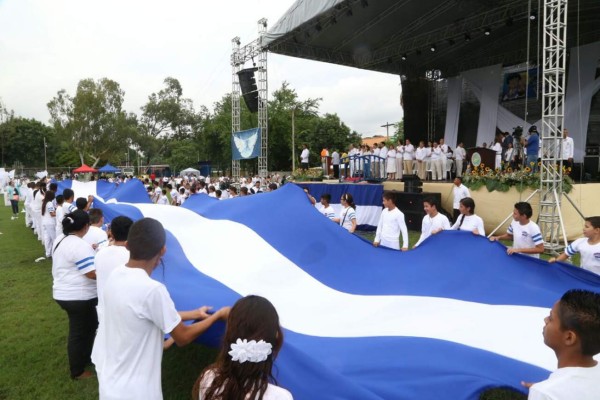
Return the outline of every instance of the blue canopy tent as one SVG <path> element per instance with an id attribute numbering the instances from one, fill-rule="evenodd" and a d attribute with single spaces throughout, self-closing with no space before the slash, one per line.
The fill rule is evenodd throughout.
<path id="1" fill-rule="evenodd" d="M 101 167 L 98 171 L 101 173 L 120 173 L 121 171 L 120 169 L 113 166 L 108 163 L 105 166 Z"/>

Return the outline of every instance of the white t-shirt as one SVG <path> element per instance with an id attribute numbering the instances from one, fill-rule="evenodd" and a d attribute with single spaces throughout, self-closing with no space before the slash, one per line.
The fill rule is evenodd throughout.
<path id="1" fill-rule="evenodd" d="M 51 215 L 51 213 L 55 212 L 56 210 L 54 206 L 49 201 L 46 205 L 44 214 L 42 216 L 42 225 L 47 226 L 51 226 L 53 227 L 56 222 L 56 218 Z"/>
<path id="2" fill-rule="evenodd" d="M 396 207 L 390 211 L 388 208 L 384 208 L 381 214 L 377 228 L 374 242 L 378 242 L 383 246 L 394 249 L 399 250 L 399 236 L 402 235 L 403 248 L 408 248 L 408 234 L 404 216 L 404 214 Z"/>
<path id="3" fill-rule="evenodd" d="M 285 389 L 275 385 L 269 383 L 262 400 L 293 400 L 293 397 L 291 393 Z M 208 371 L 203 377 L 200 383 L 199 400 L 202 400 L 207 388 L 209 388 L 211 384 L 214 379 L 214 374 L 212 371 Z"/>
<path id="4" fill-rule="evenodd" d="M 162 192 L 157 201 L 157 204 L 162 205 L 168 205 L 168 197 L 166 195 L 162 195 Z"/>
<path id="5" fill-rule="evenodd" d="M 431 236 L 431 232 L 440 229 L 447 230 L 445 229 L 450 229 L 450 224 L 448 218 L 444 215 L 438 212 L 438 214 L 433 218 L 428 215 L 425 215 L 422 222 L 422 232 L 420 237 L 418 241 L 415 245 L 415 247 L 421 244 L 426 239 Z"/>
<path id="6" fill-rule="evenodd" d="M 453 209 L 459 209 L 459 204 L 461 199 L 468 197 L 470 197 L 470 193 L 467 187 L 465 186 L 461 183 L 460 186 L 453 185 Z"/>
<path id="7" fill-rule="evenodd" d="M 130 253 L 125 246 L 110 245 L 99 250 L 96 255 L 94 260 L 97 279 L 96 279 L 99 304 L 102 300 L 104 287 L 110 275 L 118 266 L 126 264 L 129 260 Z"/>
<path id="8" fill-rule="evenodd" d="M 340 225 L 344 228 L 349 231 L 352 227 L 352 220 L 357 218 L 356 217 L 356 212 L 354 208 L 350 207 L 346 207 L 342 209 L 342 210 L 339 217 L 340 219 Z"/>
<path id="9" fill-rule="evenodd" d="M 309 150 L 307 149 L 303 149 L 301 155 L 301 162 L 304 163 L 308 163 L 309 161 Z"/>
<path id="10" fill-rule="evenodd" d="M 63 229 L 62 222 L 64 218 L 64 209 L 62 205 L 60 205 L 56 207 L 55 213 L 56 231 L 56 235 L 57 237 L 61 235 L 63 233 Z"/>
<path id="11" fill-rule="evenodd" d="M 571 257 L 577 253 L 581 253 L 581 259 L 580 263 L 582 268 L 600 275 L 600 243 L 594 245 L 590 245 L 587 238 L 580 238 L 571 243 L 566 249 L 566 253 Z"/>
<path id="12" fill-rule="evenodd" d="M 108 238 L 107 233 L 100 228 L 95 226 L 90 226 L 88 232 L 82 239 L 87 242 L 91 246 L 96 245 L 96 251 L 103 247 L 106 247 L 108 244 Z"/>
<path id="13" fill-rule="evenodd" d="M 484 224 L 481 218 L 475 214 L 469 216 L 465 215 L 463 220 L 463 215 L 458 216 L 457 220 L 451 228 L 453 230 L 472 231 L 476 228 L 481 236 L 485 236 Z"/>
<path id="14" fill-rule="evenodd" d="M 164 285 L 150 278 L 146 272 L 139 268 L 131 268 L 121 265 L 111 273 L 104 287 L 103 300 L 99 305 L 103 310 L 92 354 L 92 360 L 95 365 L 98 375 L 100 399 L 105 400 L 137 399 L 142 400 L 162 400 L 161 367 L 164 334 L 170 332 L 180 323 L 181 319 Z"/>
<path id="15" fill-rule="evenodd" d="M 85 274 L 94 270 L 94 250 L 82 239 L 74 235 L 61 235 L 55 239 L 53 250 L 53 263 L 52 267 L 53 283 L 53 298 L 57 300 L 89 300 L 97 297 L 96 281 L 87 277 L 86 278 Z"/>
<path id="16" fill-rule="evenodd" d="M 508 228 L 507 233 L 513 236 L 513 248 L 518 249 L 529 248 L 533 248 L 540 244 L 544 243 L 539 226 L 535 222 L 531 221 L 524 225 L 522 225 L 517 221 L 513 221 Z M 539 258 L 541 254 L 525 254 L 535 258 Z"/>
<path id="17" fill-rule="evenodd" d="M 600 399 L 600 362 L 596 366 L 588 368 L 580 367 L 568 367 L 560 368 L 551 374 L 547 380 L 534 384 L 529 390 L 528 400 L 596 400 Z"/>
<path id="18" fill-rule="evenodd" d="M 332 206 L 330 205 L 327 207 L 322 207 L 319 211 L 326 217 L 330 219 L 334 219 L 336 215 L 335 216 L 335 212 Z"/>

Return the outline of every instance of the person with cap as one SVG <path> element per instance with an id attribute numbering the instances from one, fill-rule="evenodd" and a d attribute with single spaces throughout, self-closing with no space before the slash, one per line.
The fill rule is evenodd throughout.
<path id="1" fill-rule="evenodd" d="M 532 125 L 529 130 L 529 135 L 524 144 L 527 154 L 526 163 L 526 167 L 530 167 L 532 172 L 536 172 L 538 169 L 537 163 L 538 159 L 538 155 L 540 147 L 540 141 L 536 125 Z"/>

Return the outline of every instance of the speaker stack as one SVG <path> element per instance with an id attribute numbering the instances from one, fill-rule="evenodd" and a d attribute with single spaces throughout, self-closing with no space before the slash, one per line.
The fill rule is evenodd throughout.
<path id="1" fill-rule="evenodd" d="M 396 191 L 388 191 L 393 194 L 395 199 L 395 203 L 399 210 L 403 212 L 405 216 L 405 221 L 409 230 L 421 231 L 422 220 L 426 213 L 424 212 L 423 201 L 428 198 L 433 198 L 438 206 L 438 211 L 441 211 L 441 193 L 411 193 Z"/>
<path id="2" fill-rule="evenodd" d="M 256 67 L 241 70 L 237 73 L 238 75 L 240 87 L 244 101 L 247 107 L 251 113 L 256 113 L 258 110 L 258 91 L 255 77 L 255 73 L 259 69 Z"/>

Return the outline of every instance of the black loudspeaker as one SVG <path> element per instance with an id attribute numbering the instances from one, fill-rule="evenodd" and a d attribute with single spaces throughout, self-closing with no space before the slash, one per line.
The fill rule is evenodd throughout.
<path id="1" fill-rule="evenodd" d="M 423 183 L 417 175 L 404 175 L 402 179 L 404 183 L 404 192 L 409 193 L 421 193 L 422 191 L 422 187 Z"/>
<path id="2" fill-rule="evenodd" d="M 244 69 L 238 72 L 238 76 L 241 90 L 244 101 L 247 107 L 251 113 L 256 113 L 258 110 L 258 91 L 255 76 L 255 72 L 259 69 L 257 67 Z"/>
<path id="3" fill-rule="evenodd" d="M 395 204 L 399 210 L 403 212 L 405 216 L 405 221 L 409 230 L 420 231 L 421 229 L 422 220 L 425 215 L 423 204 L 423 201 L 428 198 L 433 198 L 438 205 L 438 211 L 442 212 L 441 203 L 441 193 L 411 193 L 395 191 L 388 191 L 394 195 Z"/>

